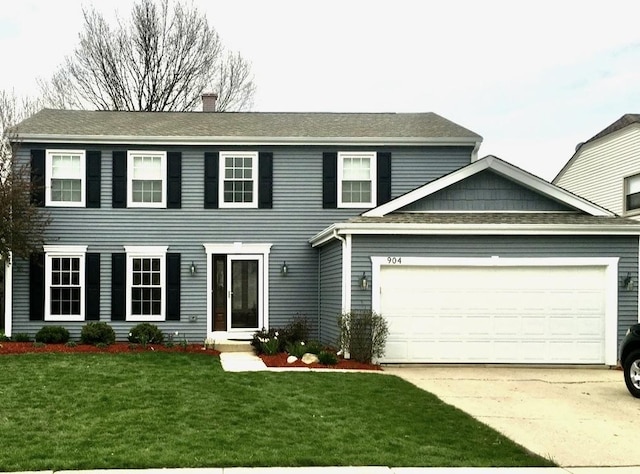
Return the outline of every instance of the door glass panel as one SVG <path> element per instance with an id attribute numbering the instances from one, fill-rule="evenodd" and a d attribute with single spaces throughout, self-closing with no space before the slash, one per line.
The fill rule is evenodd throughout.
<path id="1" fill-rule="evenodd" d="M 244 328 L 258 328 L 258 264 L 258 260 L 231 260 L 231 284 L 232 288 L 231 299 L 231 326 L 233 329 Z"/>

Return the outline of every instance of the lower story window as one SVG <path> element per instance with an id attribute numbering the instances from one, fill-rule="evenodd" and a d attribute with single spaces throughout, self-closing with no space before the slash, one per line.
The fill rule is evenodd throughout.
<path id="1" fill-rule="evenodd" d="M 84 320 L 84 276 L 86 246 L 45 246 L 45 320 L 58 321 Z"/>
<path id="2" fill-rule="evenodd" d="M 158 321 L 165 319 L 165 261 L 167 247 L 126 247 L 127 257 L 127 320 Z"/>

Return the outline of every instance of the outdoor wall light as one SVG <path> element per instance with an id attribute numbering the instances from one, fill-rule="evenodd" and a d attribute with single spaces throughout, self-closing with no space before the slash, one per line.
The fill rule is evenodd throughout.
<path id="1" fill-rule="evenodd" d="M 369 285 L 366 274 L 364 271 L 360 280 L 360 285 L 361 289 L 365 290 L 368 289 Z"/>
<path id="2" fill-rule="evenodd" d="M 634 283 L 633 278 L 630 274 L 631 273 L 627 273 L 627 275 L 624 279 L 623 282 L 623 286 L 626 290 L 630 291 L 634 289 L 633 288 Z"/>
<path id="3" fill-rule="evenodd" d="M 282 276 L 287 276 L 289 269 L 285 260 L 282 265 L 280 270 Z"/>
<path id="4" fill-rule="evenodd" d="M 194 262 L 192 260 L 190 267 L 190 272 L 193 277 L 197 272 L 197 268 Z"/>

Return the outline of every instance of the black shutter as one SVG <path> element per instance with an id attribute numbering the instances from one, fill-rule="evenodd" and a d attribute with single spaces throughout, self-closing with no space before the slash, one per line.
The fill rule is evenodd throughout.
<path id="1" fill-rule="evenodd" d="M 337 152 L 325 152 L 323 155 L 323 208 L 337 208 Z"/>
<path id="2" fill-rule="evenodd" d="M 205 193 L 204 200 L 204 207 L 208 209 L 213 209 L 218 208 L 218 176 L 219 156 L 219 152 L 205 152 L 204 159 L 204 188 Z"/>
<path id="3" fill-rule="evenodd" d="M 180 288 L 181 284 L 180 271 L 180 267 L 181 257 L 179 253 L 167 253 L 166 262 L 166 270 L 167 292 L 166 315 L 166 320 L 180 320 Z"/>
<path id="4" fill-rule="evenodd" d="M 87 151 L 86 158 L 86 208 L 101 208 L 101 151 Z"/>
<path id="5" fill-rule="evenodd" d="M 87 253 L 85 261 L 85 320 L 100 320 L 100 253 Z"/>
<path id="6" fill-rule="evenodd" d="M 111 320 L 126 320 L 126 253 L 114 253 L 112 256 L 112 272 L 111 305 Z"/>
<path id="7" fill-rule="evenodd" d="M 167 208 L 177 209 L 181 208 L 181 190 L 182 156 L 182 152 L 167 152 Z"/>
<path id="8" fill-rule="evenodd" d="M 377 200 L 376 205 L 379 206 L 391 200 L 391 152 L 379 152 L 377 155 Z"/>
<path id="9" fill-rule="evenodd" d="M 126 187 L 127 179 L 127 155 L 126 151 L 114 151 L 112 155 L 113 184 L 112 185 L 112 208 L 126 208 L 127 200 L 127 191 Z"/>
<path id="10" fill-rule="evenodd" d="M 32 186 L 31 193 L 31 202 L 38 207 L 44 207 L 45 203 L 45 149 L 33 149 L 31 152 L 30 171 L 31 185 Z"/>
<path id="11" fill-rule="evenodd" d="M 272 208 L 273 204 L 272 190 L 273 174 L 273 153 L 269 152 L 259 152 L 258 173 L 258 207 L 268 209 Z"/>
<path id="12" fill-rule="evenodd" d="M 45 302 L 45 257 L 44 253 L 35 253 L 31 255 L 29 271 L 29 320 L 44 320 Z"/>

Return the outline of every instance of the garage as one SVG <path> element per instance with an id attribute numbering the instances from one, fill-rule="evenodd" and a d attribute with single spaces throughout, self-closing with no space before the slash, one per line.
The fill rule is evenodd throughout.
<path id="1" fill-rule="evenodd" d="M 383 361 L 390 363 L 495 363 L 600 364 L 605 363 L 607 324 L 612 298 L 607 293 L 610 262 L 563 259 L 465 259 L 451 259 L 446 262 L 436 259 L 395 259 L 381 258 L 378 263 L 376 276 L 379 298 L 374 304 L 388 321 L 390 331 Z"/>

